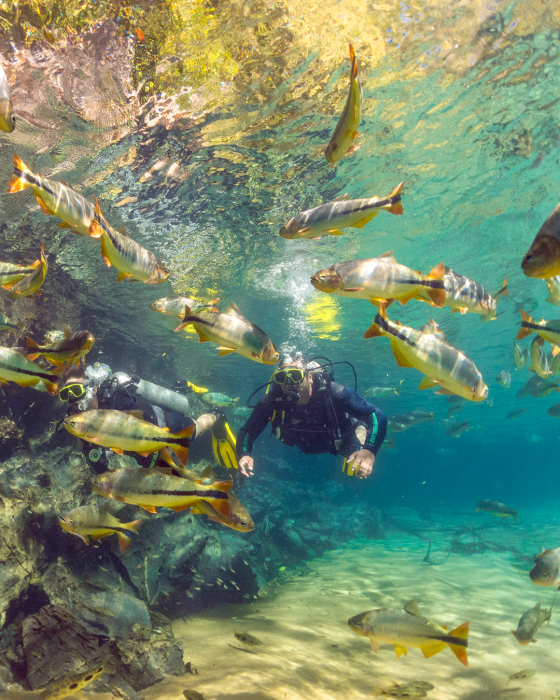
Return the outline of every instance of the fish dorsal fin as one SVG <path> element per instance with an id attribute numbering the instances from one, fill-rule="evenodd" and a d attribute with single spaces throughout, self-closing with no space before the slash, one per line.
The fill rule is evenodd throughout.
<path id="1" fill-rule="evenodd" d="M 431 319 L 425 323 L 420 330 L 424 333 L 435 335 L 442 339 L 446 339 L 446 337 L 440 326 L 432 319 Z"/>
<path id="2" fill-rule="evenodd" d="M 63 338 L 65 339 L 70 338 L 73 334 L 72 330 L 69 325 L 64 325 L 63 328 Z"/>
<path id="3" fill-rule="evenodd" d="M 216 474 L 212 467 L 208 466 L 201 472 L 200 476 L 206 479 L 212 478 L 216 478 Z"/>
<path id="4" fill-rule="evenodd" d="M 413 599 L 403 607 L 403 610 L 412 615 L 417 616 L 421 616 L 421 613 L 416 599 Z"/>
<path id="5" fill-rule="evenodd" d="M 444 265 L 444 268 L 445 274 L 456 275 L 455 271 L 451 268 L 447 266 Z"/>
<path id="6" fill-rule="evenodd" d="M 333 202 L 348 201 L 351 199 L 351 195 L 349 193 L 345 193 L 338 196 L 332 200 Z"/>
<path id="7" fill-rule="evenodd" d="M 119 228 L 118 231 L 120 233 L 124 236 L 127 236 L 128 238 L 128 234 L 123 223 Z"/>
<path id="8" fill-rule="evenodd" d="M 239 309 L 236 304 L 232 301 L 229 306 L 225 313 L 229 315 L 235 316 L 242 317 L 242 315 Z"/>
<path id="9" fill-rule="evenodd" d="M 389 250 L 391 251 L 387 251 L 377 257 L 381 259 L 382 259 L 386 262 L 391 262 L 396 264 L 397 262 L 393 254 L 394 250 Z"/>

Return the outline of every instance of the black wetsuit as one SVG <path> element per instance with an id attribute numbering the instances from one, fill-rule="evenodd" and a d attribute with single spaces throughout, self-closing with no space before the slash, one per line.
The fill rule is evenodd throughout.
<path id="1" fill-rule="evenodd" d="M 153 424 L 162 427 L 169 427 L 171 432 L 177 432 L 195 423 L 192 419 L 170 410 L 164 410 L 145 401 L 134 395 L 133 391 L 120 387 L 111 395 L 104 399 L 102 390 L 104 385 L 101 385 L 99 393 L 100 398 L 99 403 L 99 409 L 110 409 L 122 411 L 139 410 L 143 412 L 143 419 Z M 110 448 L 99 446 L 81 439 L 84 456 L 89 467 L 95 472 L 99 474 L 109 470 L 109 456 L 113 453 Z M 138 452 L 125 451 L 124 454 L 132 456 L 141 467 L 148 468 L 155 466 L 168 466 L 164 461 L 159 461 L 159 451 L 142 457 Z"/>
<path id="2" fill-rule="evenodd" d="M 327 403 L 328 399 L 325 394 L 330 389 L 324 387 L 316 376 L 312 375 L 313 381 L 312 395 L 308 403 L 304 405 L 289 404 L 285 401 L 278 402 L 274 400 L 283 396 L 281 386 L 275 385 L 257 405 L 239 432 L 237 438 L 237 449 L 238 457 L 251 454 L 254 441 L 270 422 L 272 426 L 273 434 L 283 443 L 290 446 L 296 445 L 304 454 L 317 454 L 326 453 L 339 454 L 347 457 L 355 451 L 365 449 L 376 455 L 385 438 L 387 430 L 387 418 L 378 408 L 361 397 L 353 391 L 334 382 L 330 384 L 332 404 L 343 442 L 336 444 L 334 439 L 332 413 Z M 366 430 L 365 444 L 361 445 L 355 432 L 358 425 L 363 425 Z"/>

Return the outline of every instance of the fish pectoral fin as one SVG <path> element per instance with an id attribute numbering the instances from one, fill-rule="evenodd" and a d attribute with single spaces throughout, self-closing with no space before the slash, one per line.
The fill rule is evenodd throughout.
<path id="1" fill-rule="evenodd" d="M 397 345 L 392 338 L 391 345 L 395 358 L 399 367 L 414 367 L 405 356 Z"/>
<path id="2" fill-rule="evenodd" d="M 446 388 L 442 387 L 440 387 L 440 389 L 434 394 L 445 395 L 455 395 L 454 392 L 453 392 Z"/>
<path id="3" fill-rule="evenodd" d="M 396 644 L 394 644 L 395 651 L 399 659 L 403 654 L 407 656 L 407 648 L 403 646 Z"/>
<path id="4" fill-rule="evenodd" d="M 328 235 L 335 236 L 343 235 L 344 232 L 338 229 L 332 229 L 326 232 Z"/>
<path id="5" fill-rule="evenodd" d="M 119 271 L 118 274 L 117 278 L 117 282 L 120 282 L 126 279 L 130 279 L 131 278 L 131 274 L 123 272 L 124 271 Z"/>
<path id="6" fill-rule="evenodd" d="M 296 232 L 299 234 L 303 234 L 306 233 L 311 230 L 311 227 L 305 227 L 300 229 Z"/>
<path id="7" fill-rule="evenodd" d="M 421 381 L 418 387 L 419 390 L 425 390 L 430 389 L 436 386 L 439 386 L 439 382 L 438 382 L 434 380 L 429 377 L 424 377 Z"/>
<path id="8" fill-rule="evenodd" d="M 425 647 L 421 647 L 421 650 L 425 658 L 429 658 L 439 653 L 445 649 L 447 645 L 443 642 L 439 644 L 435 644 Z"/>
<path id="9" fill-rule="evenodd" d="M 374 652 L 378 652 L 381 646 L 381 644 L 372 637 L 369 637 L 370 643 L 372 648 Z"/>
<path id="10" fill-rule="evenodd" d="M 121 532 L 117 532 L 118 539 L 120 552 L 124 554 L 128 551 L 131 542 L 131 538 Z"/>
<path id="11" fill-rule="evenodd" d="M 112 264 L 108 256 L 107 251 L 105 244 L 105 239 L 103 236 L 101 239 L 101 252 L 102 256 L 104 259 L 107 266 L 111 268 Z"/>
<path id="12" fill-rule="evenodd" d="M 358 228 L 360 229 L 366 226 L 366 224 L 370 222 L 370 221 L 380 212 L 376 211 L 370 214 L 369 214 L 359 221 L 353 224 L 352 227 L 354 228 Z"/>
<path id="13" fill-rule="evenodd" d="M 228 347 L 221 346 L 217 348 L 219 350 L 218 355 L 219 356 L 223 356 L 228 355 L 234 352 L 234 350 L 233 349 Z"/>
<path id="14" fill-rule="evenodd" d="M 357 151 L 360 147 L 361 146 L 357 144 L 353 144 L 348 150 L 345 155 L 349 155 Z M 352 138 L 356 138 L 358 136 L 358 132 L 355 132 L 355 131 L 351 133 L 354 133 L 356 135 Z"/>

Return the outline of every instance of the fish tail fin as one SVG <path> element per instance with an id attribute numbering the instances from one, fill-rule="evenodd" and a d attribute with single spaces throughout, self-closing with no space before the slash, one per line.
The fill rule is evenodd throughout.
<path id="1" fill-rule="evenodd" d="M 450 649 L 464 666 L 468 666 L 468 662 L 466 646 L 449 644 Z M 469 626 L 469 622 L 465 622 L 455 629 L 450 632 L 450 636 L 462 640 L 468 641 Z"/>
<path id="2" fill-rule="evenodd" d="M 396 186 L 387 199 L 391 200 L 395 200 L 386 205 L 382 206 L 381 208 L 390 213 L 394 215 L 403 215 L 404 212 L 401 200 L 401 194 L 403 190 L 404 185 L 404 181 Z"/>
<path id="3" fill-rule="evenodd" d="M 535 323 L 531 316 L 521 309 L 522 322 L 521 320 L 521 327 L 515 339 L 519 340 L 523 339 L 535 332 L 535 329 L 528 328 L 526 324 Z"/>
<path id="4" fill-rule="evenodd" d="M 8 183 L 7 192 L 10 193 L 14 193 L 33 186 L 34 184 L 38 184 L 35 177 L 31 171 L 15 153 L 13 157 L 14 170 L 14 174 Z"/>
<path id="5" fill-rule="evenodd" d="M 425 279 L 426 290 L 430 298 L 435 305 L 442 308 L 445 304 L 446 296 L 444 284 L 445 271 L 445 267 L 443 263 L 440 263 L 432 269 Z"/>
<path id="6" fill-rule="evenodd" d="M 175 434 L 179 437 L 182 438 L 191 438 L 195 430 L 196 426 L 192 424 Z"/>
<path id="7" fill-rule="evenodd" d="M 89 230 L 89 236 L 94 238 L 98 238 L 102 237 L 103 232 L 103 228 L 100 222 L 103 216 L 99 202 L 96 196 L 94 194 L 93 196 L 95 203 L 95 215 L 90 225 Z"/>
<path id="8" fill-rule="evenodd" d="M 190 307 L 187 304 L 185 307 L 185 315 L 182 323 L 175 329 L 174 328 L 174 332 L 177 332 L 181 330 L 187 326 L 190 325 L 191 321 L 186 321 L 187 317 L 190 315 L 191 311 Z"/>
<path id="9" fill-rule="evenodd" d="M 28 337 L 26 337 L 27 349 L 32 348 L 38 348 L 39 346 L 32 338 Z M 40 356 L 40 353 L 32 353 L 26 355 L 27 359 L 32 361 L 36 359 Z"/>
<path id="10" fill-rule="evenodd" d="M 188 463 L 189 451 L 188 447 L 179 445 L 173 445 L 172 448 L 180 462 L 184 466 Z"/>
<path id="11" fill-rule="evenodd" d="M 386 302 L 379 302 L 379 310 L 375 318 L 373 323 L 367 331 L 365 332 L 364 337 L 365 338 L 379 337 L 385 335 L 381 328 L 383 321 L 387 319 L 386 308 Z"/>
<path id="12" fill-rule="evenodd" d="M 119 542 L 119 546 L 120 552 L 124 554 L 128 551 L 131 542 L 131 538 L 123 533 L 117 532 Z"/>
<path id="13" fill-rule="evenodd" d="M 508 281 L 507 277 L 506 277 L 502 286 L 496 293 L 491 296 L 497 301 L 498 300 L 500 296 L 508 296 Z"/>
<path id="14" fill-rule="evenodd" d="M 123 527 L 130 530 L 134 532 L 137 532 L 145 521 L 145 519 L 138 519 L 127 523 L 125 523 L 121 526 Z"/>

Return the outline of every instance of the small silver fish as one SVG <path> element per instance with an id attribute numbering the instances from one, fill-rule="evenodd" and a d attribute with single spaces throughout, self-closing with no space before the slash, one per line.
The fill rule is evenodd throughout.
<path id="1" fill-rule="evenodd" d="M 535 675 L 535 671 L 531 669 L 526 669 L 513 674 L 509 678 L 506 684 L 507 685 L 513 680 L 525 680 Z"/>
<path id="2" fill-rule="evenodd" d="M 517 629 L 510 631 L 521 645 L 526 645 L 530 642 L 536 643 L 534 636 L 541 626 L 546 622 L 550 623 L 551 613 L 554 603 L 554 601 L 549 610 L 541 609 L 541 603 L 539 602 L 530 610 L 524 612 L 519 621 Z"/>

